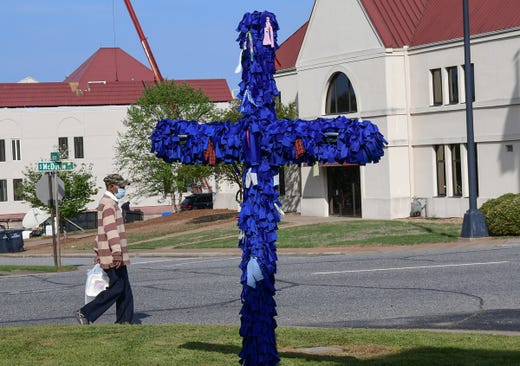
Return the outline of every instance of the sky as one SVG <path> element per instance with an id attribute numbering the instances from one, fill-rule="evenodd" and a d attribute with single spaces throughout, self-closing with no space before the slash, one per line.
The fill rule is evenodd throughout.
<path id="1" fill-rule="evenodd" d="M 2 32 L 0 39 L 0 83 L 17 82 L 28 76 L 42 82 L 62 81 L 101 47 L 119 47 L 149 67 L 149 64 L 123 0 L 0 0 L 0 28 Z M 276 15 L 280 28 L 278 35 L 279 44 L 284 41 L 308 20 L 315 0 L 131 0 L 132 4 L 163 77 L 170 79 L 226 78 L 231 89 L 236 89 L 241 77 L 234 73 L 240 53 L 236 40 L 238 34 L 235 30 L 244 13 L 268 10 Z"/>

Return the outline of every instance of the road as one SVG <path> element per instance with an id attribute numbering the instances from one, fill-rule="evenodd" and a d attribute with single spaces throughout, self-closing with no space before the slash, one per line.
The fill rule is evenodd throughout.
<path id="1" fill-rule="evenodd" d="M 277 287 L 278 321 L 279 326 L 458 329 L 504 331 L 520 332 L 520 287 L 519 274 L 520 242 L 505 244 L 456 247 L 452 248 L 370 252 L 354 254 L 304 256 L 281 256 L 278 263 Z M 198 258 L 179 258 L 169 257 L 151 258 L 135 257 L 129 269 L 135 300 L 136 322 L 143 324 L 168 324 L 179 323 L 239 325 L 240 297 L 240 283 L 239 259 L 236 255 Z M 61 260 L 64 265 L 75 265 L 80 268 L 76 272 L 0 277 L 0 326 L 18 326 L 40 324 L 74 324 L 73 312 L 82 305 L 86 274 L 91 262 L 91 258 L 67 257 Z M 0 256 L 0 264 L 54 264 L 51 257 L 8 258 Z M 115 316 L 113 307 L 96 323 L 113 323 Z"/>

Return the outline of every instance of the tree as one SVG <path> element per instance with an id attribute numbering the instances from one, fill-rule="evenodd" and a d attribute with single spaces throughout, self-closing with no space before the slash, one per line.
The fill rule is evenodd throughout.
<path id="1" fill-rule="evenodd" d="M 217 108 L 202 91 L 196 90 L 185 84 L 178 84 L 173 81 L 166 81 L 146 88 L 141 98 L 129 108 L 124 124 L 126 131 L 119 133 L 116 149 L 117 166 L 122 170 L 132 183 L 132 197 L 142 197 L 161 196 L 169 201 L 174 209 L 180 201 L 181 194 L 198 182 L 204 182 L 209 176 L 235 183 L 240 187 L 236 197 L 241 198 L 242 170 L 242 165 L 219 164 L 215 167 L 183 165 L 179 163 L 167 163 L 150 153 L 151 145 L 150 136 L 158 121 L 166 118 L 173 119 L 195 120 L 202 122 L 207 122 L 219 120 L 235 122 L 244 117 L 238 110 L 240 100 L 236 99 L 231 102 L 229 108 L 223 109 Z M 295 102 L 286 107 L 277 101 L 277 113 L 279 118 L 295 118 L 297 113 Z"/>
<path id="2" fill-rule="evenodd" d="M 292 102 L 287 105 L 285 105 L 278 99 L 276 103 L 275 109 L 277 117 L 280 120 L 285 118 L 288 119 L 296 119 L 298 116 L 298 112 L 296 102 Z"/>
<path id="3" fill-rule="evenodd" d="M 88 203 L 93 201 L 92 197 L 97 194 L 98 190 L 96 186 L 95 178 L 92 173 L 92 165 L 81 164 L 72 171 L 57 172 L 59 178 L 64 182 L 65 190 L 64 196 L 59 202 L 60 218 L 62 222 L 77 216 L 80 212 L 84 211 Z M 25 177 L 22 182 L 17 191 L 20 196 L 34 207 L 46 208 L 47 204 L 40 201 L 36 196 L 36 184 L 44 174 L 37 171 L 32 167 L 26 166 L 23 172 Z"/>
<path id="4" fill-rule="evenodd" d="M 169 164 L 150 153 L 151 145 L 149 138 L 158 121 L 166 118 L 205 121 L 212 121 L 218 114 L 214 105 L 200 90 L 196 90 L 185 84 L 178 84 L 173 81 L 165 81 L 146 88 L 141 98 L 133 105 L 129 109 L 124 123 L 125 131 L 119 134 L 116 149 L 117 166 L 121 168 L 132 183 L 133 192 L 131 196 L 142 196 L 147 197 L 159 195 L 169 200 L 171 205 L 175 207 L 179 200 L 181 192 L 196 181 L 203 180 L 212 174 L 211 168 L 201 166 L 183 166 L 178 163 Z"/>

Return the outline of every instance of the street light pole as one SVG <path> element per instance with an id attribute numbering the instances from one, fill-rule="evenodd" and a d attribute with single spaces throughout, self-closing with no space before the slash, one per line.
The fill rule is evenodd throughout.
<path id="1" fill-rule="evenodd" d="M 477 208 L 477 182 L 476 165 L 477 167 L 473 123 L 473 95 L 474 75 L 471 63 L 470 44 L 469 0 L 463 0 L 464 45 L 465 63 L 465 80 L 466 112 L 467 141 L 468 155 L 469 193 L 469 210 L 465 213 L 462 227 L 461 236 L 466 238 L 481 237 L 486 237 L 489 235 L 483 214 Z"/>

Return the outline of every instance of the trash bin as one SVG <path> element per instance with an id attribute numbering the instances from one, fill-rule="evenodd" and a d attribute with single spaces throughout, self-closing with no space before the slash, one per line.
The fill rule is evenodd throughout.
<path id="1" fill-rule="evenodd" d="M 7 239 L 7 234 L 5 230 L 0 230 L 0 253 L 6 253 L 8 252 Z"/>
<path id="2" fill-rule="evenodd" d="M 77 226 L 85 230 L 92 229 L 96 229 L 98 224 L 97 219 L 97 211 L 86 211 L 80 213 L 75 217 L 70 219 L 65 222 L 65 231 L 70 232 L 81 230 Z"/>
<path id="3" fill-rule="evenodd" d="M 23 251 L 24 242 L 23 241 L 23 229 L 8 229 L 0 232 L 0 252 L 5 253 L 10 252 L 10 253 Z"/>
<path id="4" fill-rule="evenodd" d="M 124 219 L 125 223 L 131 223 L 135 221 L 143 221 L 143 212 L 140 210 L 129 210 L 125 212 Z"/>

